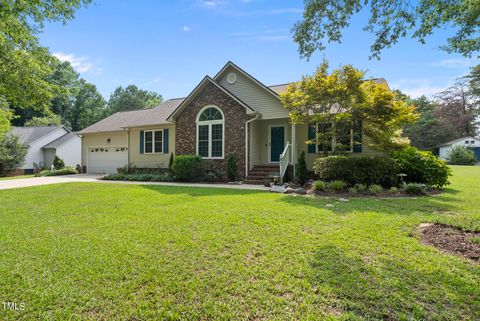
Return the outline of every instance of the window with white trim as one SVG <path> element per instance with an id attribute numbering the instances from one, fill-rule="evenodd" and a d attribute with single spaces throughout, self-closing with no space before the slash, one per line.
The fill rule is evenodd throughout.
<path id="1" fill-rule="evenodd" d="M 197 117 L 197 154 L 205 158 L 224 158 L 224 116 L 220 109 L 214 106 L 205 106 L 199 113 Z"/>
<path id="2" fill-rule="evenodd" d="M 144 153 L 146 154 L 163 153 L 163 130 L 151 130 L 147 131 L 144 131 Z"/>

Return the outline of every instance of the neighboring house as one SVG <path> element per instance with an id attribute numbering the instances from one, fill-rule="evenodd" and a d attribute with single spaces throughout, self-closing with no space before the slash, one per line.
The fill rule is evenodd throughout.
<path id="1" fill-rule="evenodd" d="M 170 153 L 177 155 L 194 154 L 210 160 L 223 170 L 227 156 L 234 153 L 238 159 L 239 176 L 251 182 L 261 182 L 264 174 L 270 170 L 278 171 L 280 163 L 282 169 L 295 163 L 301 150 L 305 150 L 308 168 L 312 169 L 314 159 L 318 157 L 317 145 L 305 145 L 307 140 L 315 138 L 316 124 L 290 125 L 288 112 L 280 102 L 279 96 L 289 85 L 266 86 L 230 61 L 213 77 L 206 76 L 187 97 L 168 100 L 153 109 L 117 113 L 79 132 L 82 137 L 82 164 L 88 172 L 111 173 L 128 164 L 141 168 L 168 167 Z M 374 152 L 363 143 L 366 139 L 362 134 L 362 127 L 360 123 L 357 128 L 349 129 L 351 133 L 350 147 L 348 151 L 354 154 L 370 154 Z M 385 79 L 377 79 L 376 82 L 385 82 Z"/>
<path id="2" fill-rule="evenodd" d="M 25 174 L 32 173 L 36 169 L 45 167 L 50 168 L 52 164 L 53 160 L 56 155 L 63 159 L 66 166 L 75 166 L 81 163 L 81 139 L 76 135 L 63 126 L 40 126 L 38 127 L 13 127 L 11 133 L 19 138 L 22 143 L 28 145 L 28 152 L 26 156 L 25 161 L 21 169 Z"/>
<path id="3" fill-rule="evenodd" d="M 473 150 L 476 156 L 477 160 L 479 160 L 480 162 L 480 138 L 476 138 L 469 136 L 467 137 L 463 137 L 443 144 L 439 146 L 439 157 L 444 160 L 448 160 L 448 156 L 451 149 L 456 146 L 460 146 Z"/>

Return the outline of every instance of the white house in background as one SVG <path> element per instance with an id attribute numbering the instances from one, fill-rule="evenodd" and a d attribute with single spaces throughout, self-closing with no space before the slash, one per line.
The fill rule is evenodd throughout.
<path id="1" fill-rule="evenodd" d="M 53 160 L 56 155 L 63 159 L 66 166 L 75 166 L 81 163 L 81 139 L 74 133 L 63 126 L 40 126 L 38 127 L 13 127 L 11 133 L 19 138 L 21 142 L 29 147 L 24 163 L 21 169 L 26 174 L 33 173 L 34 169 L 44 167 L 48 168 L 51 167 Z"/>
<path id="2" fill-rule="evenodd" d="M 480 161 L 480 139 L 478 138 L 473 137 L 469 136 L 470 137 L 465 137 L 454 140 L 443 144 L 439 146 L 439 157 L 444 160 L 448 160 L 448 155 L 450 151 L 453 147 L 460 146 L 473 150 L 478 160 Z"/>

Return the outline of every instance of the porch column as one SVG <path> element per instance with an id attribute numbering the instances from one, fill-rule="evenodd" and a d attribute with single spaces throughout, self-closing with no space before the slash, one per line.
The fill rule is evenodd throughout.
<path id="1" fill-rule="evenodd" d="M 293 176 L 295 176 L 296 158 L 296 125 L 294 124 L 292 124 L 292 131 L 291 138 L 292 144 L 291 142 L 292 154 L 293 173 Z"/>

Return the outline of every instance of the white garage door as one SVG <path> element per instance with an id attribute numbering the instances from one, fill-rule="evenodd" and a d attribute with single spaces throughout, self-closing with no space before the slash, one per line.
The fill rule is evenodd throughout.
<path id="1" fill-rule="evenodd" d="M 106 147 L 104 148 L 89 148 L 88 152 L 88 156 L 87 171 L 91 173 L 116 173 L 118 168 L 126 166 L 128 161 L 127 150 L 129 150 L 125 147 Z"/>

